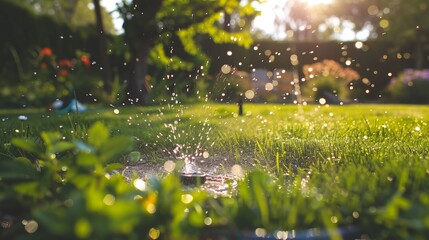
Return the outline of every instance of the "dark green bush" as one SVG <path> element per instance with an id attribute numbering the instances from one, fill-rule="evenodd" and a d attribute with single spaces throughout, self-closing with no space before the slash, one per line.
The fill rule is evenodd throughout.
<path id="1" fill-rule="evenodd" d="M 71 84 L 53 70 L 61 70 L 62 66 L 58 66 L 60 61 L 67 59 L 80 58 L 76 54 L 81 50 L 87 49 L 88 42 L 93 34 L 90 28 L 73 29 L 65 23 L 56 22 L 47 16 L 39 15 L 35 15 L 15 1 L 0 1 L 0 43 L 0 85 L 2 93 L 0 103 L 1 107 L 43 106 L 47 106 L 55 99 L 70 94 L 68 85 Z M 79 74 L 73 80 L 73 87 L 78 88 L 86 93 L 91 92 L 96 95 L 95 89 L 99 87 L 96 79 L 100 77 L 95 76 L 95 80 L 91 79 L 95 72 L 89 76 L 82 79 L 83 75 Z M 39 49 L 50 48 L 55 55 L 58 62 L 52 61 L 41 61 Z M 46 69 L 41 69 L 40 63 L 46 64 Z M 68 69 L 70 74 L 71 72 L 78 73 L 74 69 Z M 91 88 L 87 88 L 90 82 L 94 83 Z M 89 51 L 88 56 L 95 55 Z"/>
<path id="2" fill-rule="evenodd" d="M 428 77 L 429 70 L 420 70 L 422 71 L 414 70 L 406 70 L 397 77 L 398 78 L 393 79 L 387 89 L 387 93 L 391 96 L 391 101 L 396 102 L 402 103 L 423 104 L 429 104 L 429 75 Z"/>

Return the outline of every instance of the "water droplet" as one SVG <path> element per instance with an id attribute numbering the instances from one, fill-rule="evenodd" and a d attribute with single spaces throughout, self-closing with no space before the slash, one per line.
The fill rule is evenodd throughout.
<path id="1" fill-rule="evenodd" d="M 103 199 L 103 203 L 108 206 L 112 206 L 115 202 L 115 196 L 114 196 L 111 194 L 106 194 L 104 198 Z"/>
<path id="2" fill-rule="evenodd" d="M 247 90 L 245 93 L 245 97 L 248 99 L 253 99 L 255 95 L 254 91 L 252 90 Z"/>
<path id="3" fill-rule="evenodd" d="M 266 56 L 270 56 L 272 52 L 270 52 L 272 51 L 268 49 L 267 50 L 266 49 L 264 53 Z"/>
<path id="4" fill-rule="evenodd" d="M 208 226 L 212 224 L 212 219 L 210 217 L 206 217 L 204 220 L 204 224 Z"/>
<path id="5" fill-rule="evenodd" d="M 24 225 L 25 225 L 25 230 L 29 233 L 35 233 L 37 231 L 38 227 L 38 223 L 36 221 L 32 220 L 28 221 L 26 221 Z"/>
<path id="6" fill-rule="evenodd" d="M 181 197 L 181 201 L 186 204 L 188 204 L 192 202 L 193 200 L 193 196 L 190 194 L 183 194 Z"/>
<path id="7" fill-rule="evenodd" d="M 231 170 L 232 174 L 238 177 L 242 177 L 243 175 L 243 170 L 241 166 L 237 164 L 233 165 L 235 166 L 232 166 Z"/>
<path id="8" fill-rule="evenodd" d="M 164 163 L 164 167 L 165 171 L 169 172 L 170 173 L 174 171 L 176 165 L 173 161 L 169 160 Z M 173 152 L 177 152 L 177 150 L 173 150 Z"/>
<path id="9" fill-rule="evenodd" d="M 382 19 L 381 21 L 380 19 L 379 26 L 382 27 L 384 29 L 388 28 L 390 24 L 388 20 L 384 19 Z"/>
<path id="10" fill-rule="evenodd" d="M 289 238 L 289 234 L 288 231 L 276 231 L 274 235 L 276 238 L 277 239 L 287 239 Z"/>
<path id="11" fill-rule="evenodd" d="M 28 118 L 28 117 L 24 115 L 20 115 L 19 114 L 18 119 L 22 121 L 26 121 Z"/>
<path id="12" fill-rule="evenodd" d="M 355 46 L 357 49 L 361 49 L 363 47 L 363 43 L 361 41 L 357 41 L 355 44 Z"/>
<path id="13" fill-rule="evenodd" d="M 156 229 L 157 228 L 152 228 L 150 229 L 148 234 L 151 239 L 158 239 L 160 235 L 160 230 Z"/>
<path id="14" fill-rule="evenodd" d="M 143 180 L 138 178 L 134 180 L 133 184 L 135 188 L 141 191 L 144 191 L 146 188 L 146 182 Z"/>
<path id="15" fill-rule="evenodd" d="M 266 83 L 265 85 L 265 89 L 266 91 L 270 91 L 273 90 L 274 86 L 272 83 Z"/>
<path id="16" fill-rule="evenodd" d="M 154 214 L 156 211 L 156 206 L 152 203 L 148 203 L 146 206 L 146 211 L 150 214 Z"/>
<path id="17" fill-rule="evenodd" d="M 257 228 L 255 231 L 255 235 L 258 237 L 265 237 L 267 233 L 267 231 L 265 229 L 261 228 Z"/>

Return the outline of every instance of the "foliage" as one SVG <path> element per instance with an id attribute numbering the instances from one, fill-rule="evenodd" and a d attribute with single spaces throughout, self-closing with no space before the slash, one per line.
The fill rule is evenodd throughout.
<path id="1" fill-rule="evenodd" d="M 347 100 L 348 94 L 348 86 L 352 80 L 357 80 L 360 78 L 359 74 L 355 71 L 348 67 L 344 68 L 338 63 L 332 60 L 322 60 L 324 61 L 303 66 L 303 72 L 307 81 L 303 91 L 304 94 L 312 98 L 317 101 L 322 98 L 328 99 L 330 95 L 340 97 Z"/>
<path id="2" fill-rule="evenodd" d="M 413 53 L 413 59 L 415 60 L 414 67 L 418 69 L 423 68 L 425 56 L 424 52 L 428 51 L 428 34 L 429 30 L 427 10 L 429 5 L 418 0 L 395 0 L 397 1 L 383 0 L 379 1 L 373 0 L 364 0 L 360 1 L 350 0 L 341 0 L 325 7 L 324 14 L 319 14 L 323 18 L 327 18 L 327 16 L 334 16 L 339 18 L 342 22 L 351 21 L 354 25 L 356 32 L 364 28 L 371 31 L 370 37 L 374 39 L 386 40 L 387 39 L 395 43 L 395 50 L 412 46 L 416 49 Z"/>
<path id="3" fill-rule="evenodd" d="M 244 104 L 245 114 L 241 117 L 233 116 L 236 106 L 212 103 L 211 106 L 193 105 L 177 109 L 173 107 L 119 108 L 116 115 L 111 109 L 90 114 L 81 113 L 80 125 L 99 119 L 111 127 L 111 132 L 99 122 L 77 134 L 74 121 L 67 128 L 67 115 L 44 117 L 47 113 L 32 109 L 3 112 L 2 143 L 12 143 L 9 154 L 2 154 L 0 160 L 0 214 L 1 224 L 0 237 L 6 239 L 139 239 L 143 238 L 176 239 L 208 239 L 218 235 L 230 239 L 242 237 L 248 232 L 251 237 L 300 236 L 300 232 L 316 234 L 327 232 L 327 238 L 339 238 L 344 228 L 352 226 L 359 232 L 351 238 L 393 239 L 423 239 L 428 235 L 429 227 L 427 220 L 429 205 L 428 156 L 428 131 L 429 111 L 428 106 L 372 105 L 324 106 L 304 106 L 299 113 L 297 106 L 263 105 Z M 207 146 L 208 151 L 230 158 L 231 153 L 239 153 L 238 162 L 244 165 L 251 159 L 256 159 L 256 170 L 250 170 L 238 181 L 236 192 L 226 197 L 213 197 L 201 190 L 183 189 L 177 176 L 173 173 L 162 179 L 140 179 L 136 174 L 127 180 L 118 172 L 120 165 L 114 163 L 133 149 L 132 138 L 144 145 L 155 145 L 160 152 L 171 138 L 158 138 L 171 130 L 163 125 L 178 120 L 176 132 L 182 133 L 206 119 L 214 130 L 210 136 L 216 144 L 211 148 Z M 20 129 L 15 117 L 23 114 L 28 118 L 22 122 L 32 127 Z M 42 131 L 39 138 L 38 129 L 57 129 L 59 124 L 62 134 Z M 186 137 L 198 139 L 203 129 Z M 129 137 L 115 136 L 113 132 L 125 133 Z M 67 135 L 73 128 L 76 135 Z M 19 136 L 11 140 L 5 137 Z"/>
<path id="4" fill-rule="evenodd" d="M 43 98 L 42 94 L 50 95 L 54 91 L 51 84 L 46 84 L 55 76 L 46 76 L 47 81 L 39 81 L 37 74 L 41 74 L 46 71 L 42 71 L 38 64 L 39 52 L 40 48 L 49 47 L 56 60 L 80 58 L 79 54 L 94 55 L 82 50 L 86 48 L 88 39 L 93 35 L 88 29 L 74 29 L 66 24 L 56 22 L 45 15 L 36 15 L 24 8 L 14 1 L 0 1 L 0 30 L 4 33 L 0 37 L 0 68 L 1 88 L 7 95 L 1 95 L 2 100 L 1 103 L 2 107 L 8 106 L 11 107 L 24 104 L 28 106 L 28 102 L 23 102 L 17 99 L 23 94 L 32 93 L 40 90 L 39 94 L 36 98 Z M 83 74 L 79 76 L 78 71 L 71 71 L 77 75 L 76 79 L 86 84 L 97 84 L 97 76 L 90 74 Z M 58 63 L 49 62 L 45 62 L 47 68 L 49 66 L 57 67 Z M 41 88 L 27 88 L 34 83 Z M 57 74 L 53 69 L 50 74 Z M 36 105 L 40 106 L 41 102 L 36 102 Z M 10 95 L 13 91 L 16 95 Z M 10 24 L 12 20 L 14 24 Z"/>
<path id="5" fill-rule="evenodd" d="M 307 1 L 297 0 L 290 0 L 288 1 L 282 1 L 272 2 L 272 13 L 274 21 L 275 33 L 272 33 L 272 36 L 266 36 L 256 33 L 256 37 L 260 39 L 271 39 L 275 40 L 279 38 L 285 38 L 289 41 L 306 41 L 318 39 L 326 40 L 329 39 L 313 29 L 315 29 L 327 19 L 321 19 L 320 9 L 322 4 L 309 5 Z"/>
<path id="6" fill-rule="evenodd" d="M 96 22 L 94 10 L 89 7 L 92 3 L 92 0 L 78 0 L 80 1 L 72 0 L 55 0 L 51 1 L 29 0 L 24 0 L 20 1 L 21 5 L 38 15 L 45 15 L 50 17 L 57 22 L 65 23 L 71 26 L 76 27 L 84 27 L 95 26 Z M 103 7 L 102 11 L 103 23 L 107 32 L 112 33 L 116 32 L 115 31 L 112 17 Z"/>
<path id="7" fill-rule="evenodd" d="M 401 47 L 414 46 L 415 50 L 412 54 L 413 58 L 415 61 L 414 67 L 421 70 L 424 66 L 426 61 L 425 59 L 429 48 L 428 42 L 429 24 L 428 25 L 429 18 L 426 13 L 429 6 L 427 3 L 423 3 L 415 0 L 407 1 L 401 0 L 403 1 L 385 1 L 388 9 L 390 9 L 389 13 L 383 15 L 379 25 L 383 27 L 387 34 L 385 35 L 387 38 L 392 40 Z"/>
<path id="8" fill-rule="evenodd" d="M 429 26 L 427 23 L 428 18 L 426 11 L 429 7 L 427 4 L 417 0 L 406 1 L 402 0 L 394 1 L 381 1 L 382 5 L 379 7 L 380 11 L 383 10 L 383 12 L 379 12 L 380 18 L 378 26 L 382 28 L 386 31 L 388 37 L 393 39 L 398 43 L 402 45 L 408 42 L 413 41 L 417 43 L 426 42 L 428 40 L 425 34 L 429 31 Z M 398 16 L 402 16 L 399 19 Z"/>
<path id="9" fill-rule="evenodd" d="M 377 33 L 381 33 L 380 32 L 378 24 L 380 15 L 382 15 L 383 8 L 382 5 L 382 1 L 372 0 L 355 1 L 353 0 L 345 0 L 341 1 L 333 1 L 333 3 L 320 6 L 316 6 L 319 8 L 319 14 L 317 17 L 324 20 L 328 19 L 330 17 L 335 17 L 339 18 L 341 22 L 341 27 L 347 21 L 353 22 L 355 31 L 359 31 L 366 27 L 369 25 L 373 27 L 373 34 L 370 36 L 377 36 Z M 335 27 L 334 25 L 329 27 Z M 331 32 L 334 32 L 333 28 Z"/>
<path id="10" fill-rule="evenodd" d="M 45 47 L 36 52 L 32 63 L 33 67 L 28 73 L 24 73 L 19 82 L 15 84 L 10 84 L 6 82 L 2 84 L 2 105 L 10 107 L 17 104 L 35 107 L 47 107 L 56 99 L 73 98 L 76 93 L 74 90 L 76 88 L 80 90 L 78 97 L 83 99 L 85 92 L 90 92 L 97 93 L 93 91 L 96 87 L 96 81 L 85 81 L 89 77 L 94 78 L 90 71 L 91 65 L 89 54 L 78 50 L 75 58 L 71 59 L 66 58 L 58 60 L 56 56 L 51 48 Z"/>
<path id="11" fill-rule="evenodd" d="M 296 106 L 262 105 L 245 105 L 247 114 L 240 118 L 230 115 L 236 106 L 212 104 L 210 123 L 219 135 L 214 134 L 218 152 L 232 152 L 252 149 L 260 164 L 238 181 L 236 192 L 226 197 L 213 197 L 201 190 L 183 189 L 176 173 L 170 174 L 162 179 L 142 179 L 135 175 L 128 179 L 117 172 L 121 166 L 114 163 L 133 149 L 131 137 L 115 136 L 99 121 L 80 134 L 87 137 L 66 137 L 54 132 L 41 132 L 40 138 L 31 134 L 11 140 L 16 157 L 3 155 L 0 160 L 0 201 L 1 239 L 49 239 L 53 238 L 70 239 L 208 239 L 217 236 L 228 238 L 250 237 L 301 236 L 309 229 L 312 234 L 326 233 L 329 238 L 339 238 L 345 228 L 357 231 L 350 238 L 390 239 L 395 238 L 424 238 L 428 233 L 429 226 L 426 220 L 429 208 L 428 181 L 427 123 L 429 119 L 429 109 L 424 106 L 378 106 L 374 105 L 323 107 L 306 106 L 299 115 Z M 155 127 L 170 119 L 177 120 L 177 110 L 162 110 L 165 115 L 155 115 L 160 112 L 153 106 L 143 109 L 141 123 L 150 120 L 154 127 L 145 129 L 139 138 L 146 143 L 155 142 L 156 136 L 151 140 L 148 130 L 160 131 Z M 118 115 L 106 111 L 98 113 L 96 117 L 124 132 L 136 134 L 135 126 L 126 128 L 120 119 L 140 115 L 142 108 L 121 108 Z M 181 117 L 181 122 L 197 123 L 208 117 L 201 114 L 201 104 L 185 109 L 186 115 Z M 36 123 L 37 112 L 26 112 L 31 125 Z M 178 132 L 189 127 L 178 124 Z M 57 124 L 63 118 L 52 116 Z M 91 119 L 91 115 L 85 115 L 85 122 Z M 201 133 L 196 130 L 194 138 Z M 45 127 L 47 119 L 42 119 Z M 9 125 L 11 120 L 4 120 Z"/>
<path id="12" fill-rule="evenodd" d="M 218 43 L 223 43 L 227 42 L 249 47 L 251 43 L 250 34 L 243 27 L 236 32 L 230 32 L 222 28 L 219 23 L 224 14 L 235 14 L 240 17 L 244 17 L 255 14 L 250 1 L 243 6 L 239 1 L 202 1 L 198 0 L 186 1 L 175 1 L 166 0 L 154 2 L 132 1 L 128 3 L 124 0 L 118 9 L 124 20 L 124 34 L 131 56 L 129 65 L 133 67 L 130 79 L 127 83 L 128 100 L 132 103 L 145 102 L 149 100 L 148 93 L 151 88 L 159 89 L 165 86 L 171 89 L 174 85 L 169 82 L 168 78 L 171 74 L 176 75 L 178 70 L 188 75 L 180 79 L 181 83 L 179 86 L 189 86 L 185 88 L 173 89 L 178 92 L 187 89 L 194 95 L 197 84 L 194 79 L 206 75 L 209 68 L 208 58 L 201 50 L 198 38 L 204 35 L 209 36 L 211 41 Z M 147 76 L 150 73 L 147 65 L 151 63 L 164 64 L 164 73 L 161 80 L 149 82 Z"/>
<path id="13" fill-rule="evenodd" d="M 391 100 L 396 102 L 405 103 L 425 104 L 429 103 L 429 97 L 427 93 L 429 90 L 429 70 L 425 69 L 424 70 L 406 69 L 397 77 L 392 79 L 387 89 L 392 99 Z"/>

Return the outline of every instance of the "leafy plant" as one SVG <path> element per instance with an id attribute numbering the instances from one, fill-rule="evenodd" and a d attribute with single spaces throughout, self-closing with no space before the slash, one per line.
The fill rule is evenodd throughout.
<path id="1" fill-rule="evenodd" d="M 333 102 L 335 98 L 348 99 L 349 93 L 347 84 L 354 80 L 356 80 L 360 77 L 358 73 L 350 68 L 344 68 L 338 63 L 333 60 L 322 60 L 324 61 L 303 66 L 303 71 L 307 82 L 304 87 L 303 94 L 311 98 L 316 101 L 319 101 L 319 99 L 323 98 L 329 102 Z"/>
<path id="2" fill-rule="evenodd" d="M 427 92 L 429 89 L 429 70 L 422 70 L 406 69 L 397 77 L 392 79 L 389 84 L 387 90 L 388 94 L 390 94 L 391 100 L 395 102 L 408 103 L 420 104 L 429 103 L 429 98 Z"/>
<path id="3" fill-rule="evenodd" d="M 63 99 L 72 98 L 75 88 L 80 89 L 79 93 L 85 93 L 77 97 L 86 100 L 85 94 L 96 88 L 97 81 L 91 74 L 90 54 L 78 51 L 75 58 L 68 58 L 58 59 L 51 48 L 44 47 L 32 54 L 32 69 L 22 74 L 20 81 L 14 84 L 4 83 L 5 90 L 3 90 L 2 103 L 6 105 L 8 104 L 12 105 L 20 104 L 25 106 L 40 107 L 48 107 L 56 99 Z M 86 80 L 91 77 L 91 81 Z"/>
<path id="4" fill-rule="evenodd" d="M 73 124 L 67 127 L 67 116 L 36 117 L 47 113 L 28 109 L 14 113 L 27 115 L 25 134 L 11 111 L 4 111 L 2 131 L 17 137 L 10 140 L 4 136 L 6 155 L 0 155 L 0 239 L 142 239 L 208 239 L 216 237 L 227 239 L 266 237 L 305 236 L 309 234 L 334 239 L 351 239 L 368 237 L 376 239 L 409 238 L 424 238 L 428 233 L 428 155 L 427 123 L 429 114 L 428 107 L 391 105 L 303 106 L 298 115 L 296 106 L 260 105 L 245 105 L 246 114 L 240 117 L 232 115 L 237 106 L 213 104 L 209 107 L 200 105 L 188 106 L 182 113 L 176 108 L 124 108 L 102 111 L 92 114 L 82 113 L 79 120 L 82 126 L 94 120 L 102 120 L 104 124 L 98 122 L 80 130 Z M 134 149 L 132 139 L 149 144 L 156 143 L 154 149 L 142 148 L 155 156 L 169 145 L 164 123 L 177 120 L 175 132 L 185 134 L 191 124 L 196 127 L 185 139 L 199 138 L 201 131 L 196 131 L 206 119 L 213 129 L 206 142 L 200 142 L 211 155 L 206 161 L 216 160 L 215 152 L 223 157 L 231 157 L 245 169 L 243 178 L 232 178 L 228 196 L 214 196 L 199 189 L 184 188 L 175 172 L 162 178 L 141 179 L 136 173 L 121 174 L 123 166 L 116 163 L 123 158 L 137 160 L 147 152 Z M 61 129 L 62 134 L 43 130 L 38 138 L 34 129 L 55 129 L 58 124 L 65 125 Z M 112 133 L 118 131 L 131 137 L 122 137 Z M 111 133 L 103 124 L 114 127 Z M 206 110 L 201 115 L 201 106 Z"/>

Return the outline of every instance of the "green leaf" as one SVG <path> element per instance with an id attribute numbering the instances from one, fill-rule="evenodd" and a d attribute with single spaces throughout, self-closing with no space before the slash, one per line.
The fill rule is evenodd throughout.
<path id="1" fill-rule="evenodd" d="M 92 227 L 90 221 L 85 218 L 81 218 L 76 222 L 74 231 L 75 231 L 76 236 L 77 236 L 80 238 L 87 238 L 91 235 L 92 229 Z"/>
<path id="2" fill-rule="evenodd" d="M 54 144 L 52 149 L 51 150 L 52 152 L 50 153 L 59 153 L 69 150 L 73 149 L 75 145 L 69 142 L 59 142 L 55 144 Z"/>
<path id="3" fill-rule="evenodd" d="M 92 154 L 86 153 L 80 153 L 77 157 L 77 163 L 79 166 L 88 167 L 94 166 L 99 163 L 99 161 L 97 157 Z"/>
<path id="4" fill-rule="evenodd" d="M 61 137 L 60 133 L 56 132 L 41 132 L 40 135 L 44 142 L 47 147 L 49 147 L 56 143 L 56 142 L 60 141 Z"/>
<path id="5" fill-rule="evenodd" d="M 129 156 L 130 162 L 135 163 L 139 161 L 141 156 L 140 152 L 136 151 L 134 151 L 130 153 Z"/>
<path id="6" fill-rule="evenodd" d="M 98 147 L 102 145 L 109 137 L 109 131 L 102 122 L 97 122 L 91 126 L 88 132 L 88 143 L 93 146 Z"/>
<path id="7" fill-rule="evenodd" d="M 70 182 L 72 182 L 77 188 L 81 189 L 85 189 L 94 181 L 94 177 L 90 175 L 84 174 L 75 174 L 77 175 L 72 175 L 74 176 L 70 178 Z"/>
<path id="8" fill-rule="evenodd" d="M 14 190 L 20 195 L 30 197 L 34 199 L 42 199 L 48 195 L 50 194 L 50 192 L 46 185 L 42 183 L 39 181 L 35 181 L 31 182 L 25 182 L 13 185 Z"/>
<path id="9" fill-rule="evenodd" d="M 119 163 L 111 163 L 113 164 L 109 164 L 105 167 L 105 171 L 109 172 L 110 171 L 116 170 L 124 168 L 124 165 Z"/>
<path id="10" fill-rule="evenodd" d="M 117 157 L 121 154 L 131 150 L 133 145 L 133 140 L 131 137 L 123 136 L 118 136 L 113 138 L 112 138 L 106 142 L 99 148 L 100 155 L 100 159 L 103 163 L 104 162 L 111 160 L 116 157 Z"/>
<path id="11" fill-rule="evenodd" d="M 11 160 L 4 160 L 0 161 L 0 179 L 5 180 L 32 180 L 36 178 L 37 176 L 37 172 L 34 166 L 29 159 L 22 157 Z"/>
<path id="12" fill-rule="evenodd" d="M 34 142 L 27 139 L 15 138 L 11 140 L 11 142 L 12 144 L 17 147 L 28 152 L 40 155 L 43 155 L 41 147 Z"/>

